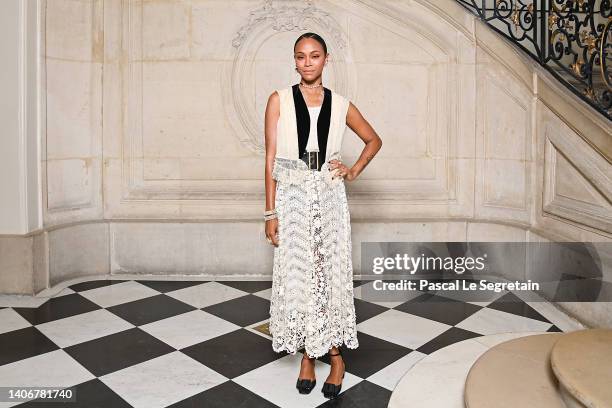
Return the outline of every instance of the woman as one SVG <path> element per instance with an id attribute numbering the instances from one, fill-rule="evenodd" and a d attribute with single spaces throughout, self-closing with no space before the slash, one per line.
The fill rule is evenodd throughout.
<path id="1" fill-rule="evenodd" d="M 316 358 L 330 353 L 331 371 L 322 389 L 326 398 L 335 398 L 339 394 L 345 367 L 339 347 L 344 343 L 348 348 L 354 349 L 358 347 L 353 294 L 350 224 L 344 181 L 354 181 L 382 146 L 382 141 L 353 104 L 347 99 L 322 85 L 322 71 L 329 58 L 324 40 L 317 34 L 305 33 L 298 38 L 294 46 L 295 69 L 301 76 L 300 83 L 272 93 L 268 100 L 265 116 L 265 137 L 266 153 L 265 182 L 266 192 L 265 231 L 268 242 L 274 245 L 274 263 L 269 325 L 273 340 L 272 345 L 275 352 L 286 351 L 291 354 L 306 348 L 296 386 L 300 393 L 308 393 L 315 387 L 314 363 Z M 358 160 L 349 168 L 341 161 L 340 149 L 347 124 L 366 144 Z"/>

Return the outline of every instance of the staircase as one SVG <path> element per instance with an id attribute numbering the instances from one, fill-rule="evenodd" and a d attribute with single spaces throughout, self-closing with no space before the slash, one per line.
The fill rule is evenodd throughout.
<path id="1" fill-rule="evenodd" d="M 498 408 L 523 407 L 546 408 L 612 408 L 612 329 L 588 329 L 565 333 L 548 333 L 521 337 L 501 343 L 491 348 L 479 357 L 469 370 L 465 383 L 464 400 L 466 408 Z"/>
<path id="2" fill-rule="evenodd" d="M 485 0 L 455 0 L 460 4 L 474 14 L 491 28 L 528 54 L 569 89 L 610 120 L 612 120 L 612 72 L 610 68 L 612 61 L 612 14 L 609 0 L 523 0 L 519 1 Z"/>

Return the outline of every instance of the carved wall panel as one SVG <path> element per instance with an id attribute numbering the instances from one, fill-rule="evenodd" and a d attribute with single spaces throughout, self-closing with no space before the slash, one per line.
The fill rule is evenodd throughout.
<path id="1" fill-rule="evenodd" d="M 542 212 L 546 216 L 550 216 L 581 225 L 586 225 L 612 234 L 612 165 L 597 153 L 577 134 L 558 118 L 545 113 L 542 117 L 543 159 Z"/>
<path id="2" fill-rule="evenodd" d="M 492 56 L 484 48 L 478 48 L 478 57 L 477 74 L 478 79 L 477 94 L 478 102 L 476 124 L 477 128 L 476 141 L 477 170 L 476 175 L 476 198 L 477 214 L 485 218 L 511 219 L 528 224 L 531 216 L 532 178 L 534 166 L 531 150 L 533 145 L 532 120 L 533 111 L 531 90 L 522 85 L 521 80 L 499 60 Z"/>

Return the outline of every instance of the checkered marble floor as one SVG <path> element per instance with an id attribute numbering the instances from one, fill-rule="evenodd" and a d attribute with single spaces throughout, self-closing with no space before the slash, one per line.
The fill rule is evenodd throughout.
<path id="1" fill-rule="evenodd" d="M 512 293 L 502 292 L 496 297 L 482 302 L 465 302 L 430 292 L 416 292 L 405 302 L 386 303 L 365 301 L 360 290 L 371 282 L 355 281 L 355 299 L 360 347 L 355 350 L 343 349 L 346 371 L 340 399 L 333 403 L 324 398 L 320 390 L 329 370 L 329 356 L 316 360 L 317 387 L 308 395 L 300 395 L 294 387 L 302 356 L 273 352 L 268 330 L 270 281 L 211 281 L 95 280 L 72 285 L 37 308 L 13 307 L 0 308 L 0 386 L 32 386 L 75 387 L 78 401 L 61 404 L 30 401 L 14 404 L 0 402 L 0 406 L 41 407 L 158 407 L 313 407 L 334 405 L 348 407 L 386 407 L 395 384 L 408 369 L 426 355 L 455 342 L 487 334 L 521 331 L 561 331 L 557 325 Z"/>

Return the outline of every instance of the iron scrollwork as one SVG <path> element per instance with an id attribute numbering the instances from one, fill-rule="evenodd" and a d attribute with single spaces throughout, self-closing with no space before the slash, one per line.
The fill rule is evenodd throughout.
<path id="1" fill-rule="evenodd" d="M 612 74 L 610 67 L 612 56 L 612 13 L 611 0 L 456 0 L 496 31 L 508 38 L 526 52 L 566 86 L 610 120 L 612 120 Z"/>

